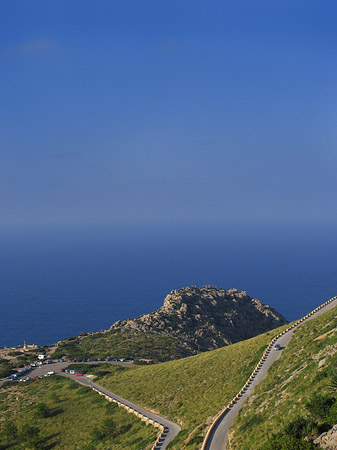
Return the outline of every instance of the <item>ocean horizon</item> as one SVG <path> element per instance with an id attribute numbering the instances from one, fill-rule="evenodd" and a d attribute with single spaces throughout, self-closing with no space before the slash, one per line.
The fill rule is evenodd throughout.
<path id="1" fill-rule="evenodd" d="M 4 230 L 0 232 L 0 277 L 1 285 L 0 346 L 17 346 L 24 342 L 41 345 L 48 345 L 81 332 L 96 331 L 109 328 L 115 321 L 151 312 L 162 306 L 165 297 L 171 290 L 191 285 L 199 286 L 212 285 L 225 289 L 235 288 L 246 291 L 248 295 L 273 307 L 290 321 L 295 320 L 336 294 L 337 252 L 337 240 L 332 227 L 239 225 L 232 224 L 223 226 L 129 228 L 37 230 Z"/>

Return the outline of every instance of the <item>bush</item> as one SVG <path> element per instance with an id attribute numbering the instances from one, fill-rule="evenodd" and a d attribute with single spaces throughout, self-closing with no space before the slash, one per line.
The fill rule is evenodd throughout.
<path id="1" fill-rule="evenodd" d="M 35 416 L 39 418 L 45 418 L 49 417 L 50 413 L 50 411 L 48 407 L 45 403 L 40 403 L 36 405 L 35 410 Z"/>
<path id="2" fill-rule="evenodd" d="M 307 435 L 310 434 L 315 425 L 314 420 L 303 417 L 297 416 L 294 420 L 290 422 L 285 426 L 284 431 L 285 435 L 287 435 L 296 438 L 303 438 Z"/>
<path id="3" fill-rule="evenodd" d="M 108 439 L 113 439 L 115 438 L 117 434 L 116 430 L 116 426 L 114 422 L 110 418 L 106 418 L 103 422 L 102 427 L 102 431 L 105 437 L 110 438 Z"/>
<path id="4" fill-rule="evenodd" d="M 113 439 L 119 434 L 117 431 L 115 423 L 110 418 L 106 418 L 103 422 L 101 428 L 95 427 L 92 429 L 90 434 L 93 441 L 99 441 L 107 438 L 108 439 Z"/>
<path id="5" fill-rule="evenodd" d="M 17 427 L 14 422 L 10 421 L 5 421 L 2 427 L 2 434 L 10 441 L 17 439 L 18 433 Z"/>
<path id="6" fill-rule="evenodd" d="M 323 420 L 325 419 L 330 407 L 333 403 L 333 399 L 326 395 L 317 394 L 317 393 L 310 398 L 306 404 L 306 408 L 315 419 L 319 420 Z"/>
<path id="7" fill-rule="evenodd" d="M 103 440 L 105 436 L 104 435 L 101 430 L 97 427 L 95 427 L 91 430 L 90 435 L 93 441 L 98 441 Z"/>
<path id="8" fill-rule="evenodd" d="M 19 381 L 9 380 L 7 381 L 6 381 L 1 385 L 0 389 L 6 389 L 14 386 L 15 385 L 19 384 Z"/>
<path id="9" fill-rule="evenodd" d="M 30 425 L 31 424 L 24 424 L 21 429 L 19 435 L 20 440 L 23 442 L 25 442 L 31 438 L 38 436 L 40 431 L 38 427 Z"/>
<path id="10" fill-rule="evenodd" d="M 41 436 L 37 435 L 32 437 L 31 437 L 26 440 L 25 445 L 28 448 L 34 450 L 44 450 L 46 447 L 45 443 L 45 439 Z"/>
<path id="11" fill-rule="evenodd" d="M 326 415 L 326 418 L 327 422 L 331 427 L 337 424 L 337 401 L 330 406 L 330 407 Z"/>

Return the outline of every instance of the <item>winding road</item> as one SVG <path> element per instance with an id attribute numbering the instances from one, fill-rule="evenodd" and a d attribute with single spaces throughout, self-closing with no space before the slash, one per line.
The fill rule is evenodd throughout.
<path id="1" fill-rule="evenodd" d="M 298 321 L 285 332 L 272 341 L 259 364 L 242 390 L 217 417 L 211 426 L 202 445 L 202 450 L 225 450 L 227 445 L 228 437 L 228 431 L 242 406 L 249 396 L 253 393 L 256 386 L 265 378 L 270 367 L 281 355 L 284 349 L 289 342 L 296 328 L 306 321 L 311 320 L 337 306 L 337 297 L 334 297 L 324 304 L 317 308 L 306 316 Z M 275 347 L 276 343 L 280 345 L 280 349 L 276 351 Z"/>
<path id="2" fill-rule="evenodd" d="M 161 450 L 166 448 L 167 446 L 181 430 L 180 426 L 139 406 L 123 398 L 118 396 L 110 391 L 94 383 L 89 379 L 85 377 L 77 377 L 73 375 L 62 373 L 63 376 L 70 378 L 79 383 L 90 387 L 99 393 L 105 396 L 109 401 L 114 401 L 143 420 L 145 419 L 147 422 L 161 429 L 161 434 L 154 446 L 153 445 L 152 450 Z"/>
<path id="3" fill-rule="evenodd" d="M 227 406 L 220 412 L 208 431 L 202 446 L 202 450 L 225 450 L 227 445 L 229 429 L 246 399 L 253 393 L 255 388 L 266 376 L 269 368 L 280 356 L 292 337 L 294 330 L 304 322 L 315 318 L 333 308 L 337 306 L 337 296 L 333 298 L 321 305 L 301 319 L 289 326 L 289 328 L 281 333 L 272 340 L 254 371 L 241 390 Z M 180 426 L 133 403 L 121 397 L 94 383 L 88 378 L 84 376 L 79 377 L 61 372 L 61 369 L 66 367 L 69 363 L 57 363 L 50 365 L 44 365 L 33 370 L 30 374 L 31 378 L 37 375 L 44 375 L 48 371 L 52 370 L 61 375 L 70 378 L 79 383 L 90 387 L 102 395 L 104 395 L 107 400 L 115 402 L 137 416 L 142 420 L 162 430 L 152 450 L 164 450 L 167 446 L 181 430 Z M 278 349 L 274 349 L 277 344 L 281 347 Z M 130 363 L 119 363 L 116 364 L 126 365 Z M 6 380 L 0 380 L 0 384 Z"/>
<path id="4" fill-rule="evenodd" d="M 110 401 L 115 401 L 120 406 L 124 407 L 127 411 L 136 415 L 139 419 L 156 427 L 160 430 L 160 435 L 151 450 L 164 450 L 167 446 L 181 430 L 180 426 L 133 403 L 116 395 L 104 388 L 94 383 L 88 378 L 84 376 L 75 376 L 61 371 L 69 365 L 69 362 L 56 362 L 58 363 L 46 364 L 35 368 L 29 373 L 29 377 L 42 376 L 53 370 L 56 374 L 73 380 L 80 384 L 90 387 Z M 109 362 L 112 364 L 127 366 L 132 364 L 128 362 Z M 9 380 L 4 379 L 0 381 L 0 387 L 5 381 Z"/>

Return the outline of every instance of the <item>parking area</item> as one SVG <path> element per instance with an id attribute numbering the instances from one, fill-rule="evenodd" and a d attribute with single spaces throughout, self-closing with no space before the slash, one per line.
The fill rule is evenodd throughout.
<path id="1" fill-rule="evenodd" d="M 0 386 L 5 382 L 10 380 L 21 381 L 37 380 L 47 376 L 64 373 L 64 372 L 70 364 L 74 364 L 78 363 L 83 364 L 102 364 L 106 363 L 114 365 L 130 366 L 134 363 L 131 361 L 123 361 L 115 359 L 113 360 L 88 360 L 90 361 L 77 360 L 57 361 L 49 360 L 42 362 L 37 362 L 26 366 L 20 369 L 11 376 L 4 379 L 0 379 Z M 72 375 L 76 375 L 77 371 L 73 371 Z"/>

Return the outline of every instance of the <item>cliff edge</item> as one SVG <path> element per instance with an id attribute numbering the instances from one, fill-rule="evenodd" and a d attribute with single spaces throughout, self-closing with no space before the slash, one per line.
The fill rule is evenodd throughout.
<path id="1" fill-rule="evenodd" d="M 133 332 L 149 332 L 179 338 L 181 344 L 187 353 L 192 354 L 217 348 L 250 338 L 287 323 L 284 317 L 273 308 L 267 305 L 263 305 L 259 300 L 249 297 L 246 292 L 235 289 L 223 290 L 210 285 L 199 288 L 191 286 L 172 291 L 165 299 L 162 307 L 152 313 L 135 318 L 116 322 L 110 327 L 110 331 Z"/>

